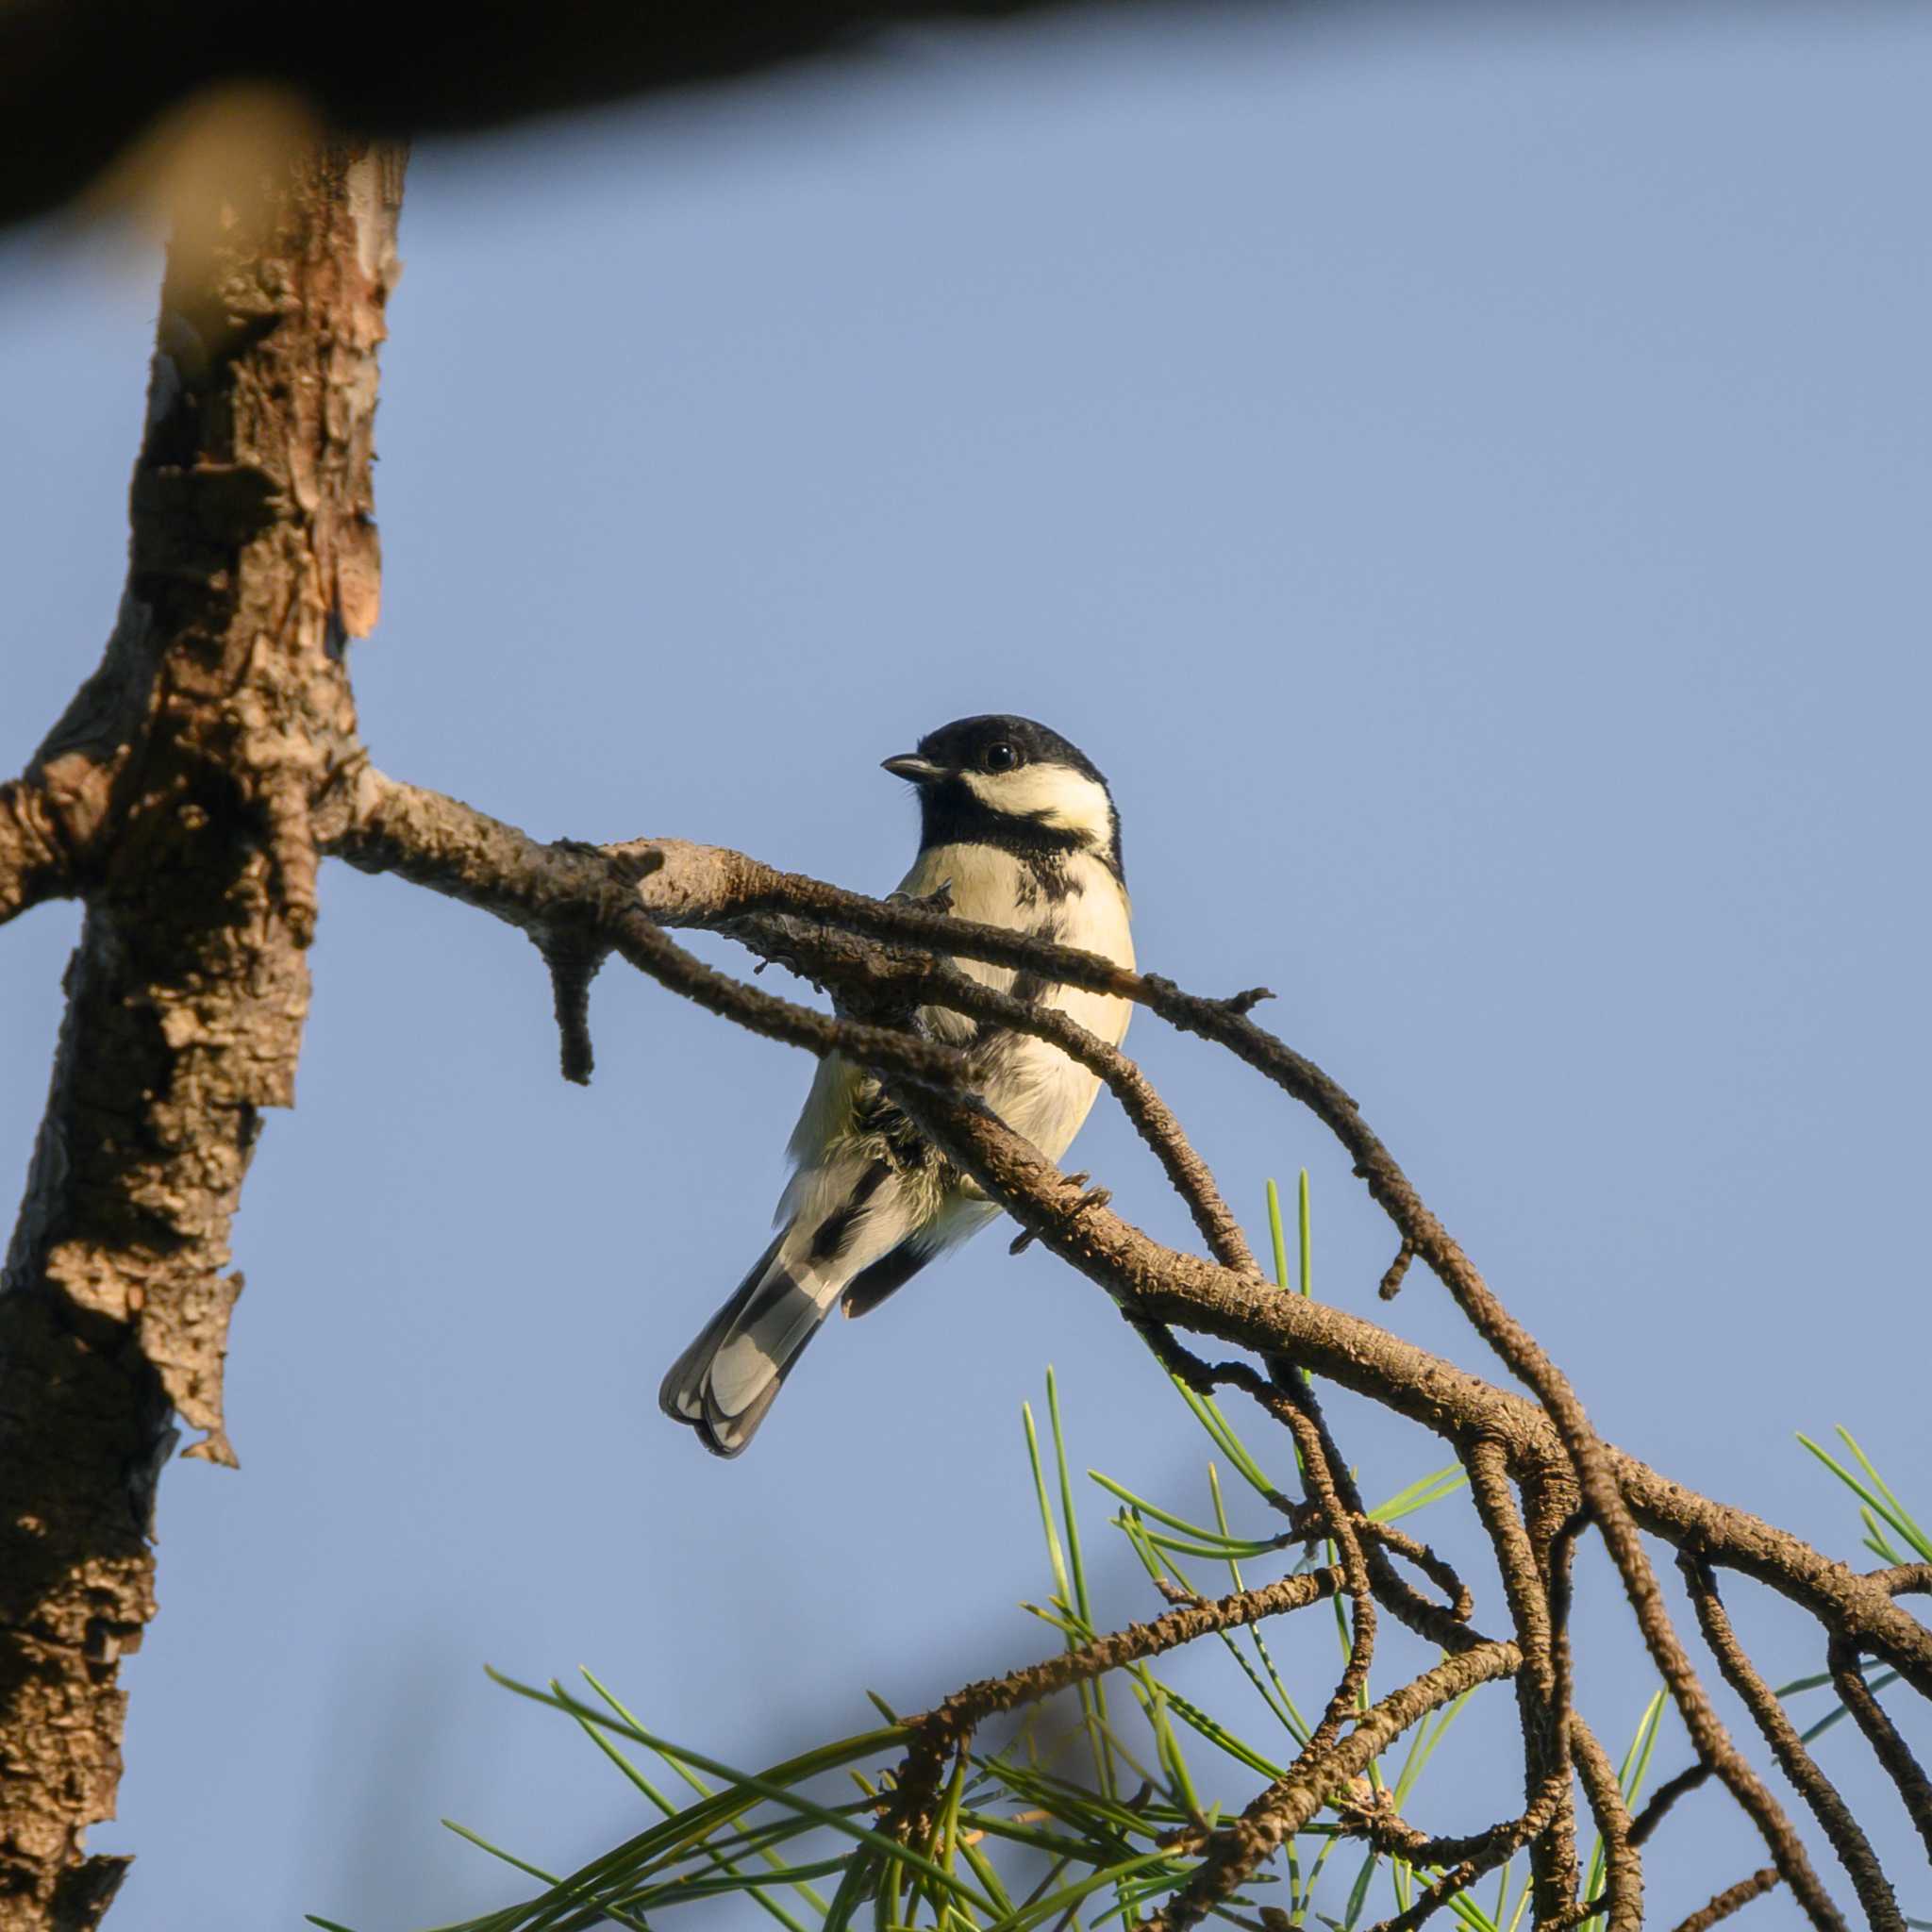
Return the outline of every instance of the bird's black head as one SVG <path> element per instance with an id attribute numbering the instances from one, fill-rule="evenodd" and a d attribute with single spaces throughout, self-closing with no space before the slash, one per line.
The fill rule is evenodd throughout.
<path id="1" fill-rule="evenodd" d="M 886 759 L 883 768 L 910 780 L 921 791 L 924 847 L 960 842 L 987 842 L 1031 855 L 1090 851 L 1122 874 L 1119 821 L 1105 778 L 1091 761 L 1066 738 L 1035 721 L 1009 714 L 990 714 L 955 721 L 922 738 L 917 752 Z"/>

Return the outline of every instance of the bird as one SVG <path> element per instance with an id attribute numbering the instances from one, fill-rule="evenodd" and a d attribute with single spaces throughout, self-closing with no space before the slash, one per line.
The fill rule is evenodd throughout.
<path id="1" fill-rule="evenodd" d="M 659 1406 L 718 1457 L 737 1457 L 749 1444 L 800 1356 L 836 1307 L 856 1317 L 874 1308 L 939 1257 L 998 1217 L 998 1208 L 945 1159 L 862 1068 L 835 1051 L 822 1058 L 788 1148 L 793 1170 L 774 1215 L 775 1238 L 662 1380 Z M 991 714 L 959 719 L 922 737 L 915 752 L 884 758 L 882 768 L 914 787 L 920 809 L 920 849 L 896 895 L 918 900 L 944 892 L 956 916 L 1077 947 L 1131 969 L 1134 960 L 1118 812 L 1107 781 L 1090 758 L 1061 734 L 1024 716 Z M 1062 1157 L 1091 1110 L 1098 1077 L 1037 1036 L 927 1006 L 918 1019 L 930 1037 L 967 1051 L 971 1081 L 993 1112 L 1054 1161 Z M 957 970 L 1019 999 L 1062 1012 L 1114 1046 L 1125 1036 L 1131 1002 L 1010 968 L 959 958 Z"/>

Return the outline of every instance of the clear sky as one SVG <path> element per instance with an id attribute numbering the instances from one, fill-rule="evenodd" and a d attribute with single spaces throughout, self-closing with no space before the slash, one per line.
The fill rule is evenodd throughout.
<path id="1" fill-rule="evenodd" d="M 1770 7 L 1179 10 L 906 40 L 868 62 L 415 157 L 379 425 L 385 617 L 355 659 L 366 735 L 382 763 L 548 836 L 687 835 L 876 890 L 910 857 L 912 808 L 876 760 L 960 712 L 1016 708 L 1065 730 L 1114 781 L 1144 963 L 1208 991 L 1272 984 L 1271 1022 L 1341 1078 L 1507 1300 L 1571 1370 L 1601 1427 L 1672 1473 L 1857 1557 L 1857 1519 L 1791 1437 L 1849 1423 L 1904 1495 L 1932 1512 L 1925 1279 L 1927 528 L 1932 526 L 1931 13 L 1920 8 Z M 1204 1446 L 1097 1291 L 992 1236 L 812 1350 L 750 1455 L 720 1465 L 656 1412 L 658 1374 L 761 1246 L 807 1064 L 611 968 L 596 987 L 597 1084 L 563 1086 L 537 957 L 507 929 L 405 885 L 329 871 L 298 1111 L 271 1119 L 242 1213 L 228 1409 L 242 1473 L 178 1466 L 162 1486 L 159 1618 L 135 1661 L 123 1816 L 96 1842 L 139 1850 L 125 1923 L 251 1932 L 322 1909 L 367 1932 L 401 1932 L 510 1898 L 509 1875 L 436 1826 L 443 1813 L 560 1866 L 637 1827 L 620 1784 L 569 1728 L 488 1687 L 483 1660 L 539 1678 L 588 1661 L 668 1733 L 751 1762 L 866 1723 L 865 1684 L 907 1708 L 1043 1644 L 1015 1601 L 1045 1594 L 1016 1411 L 1057 1361 L 1078 1459 L 1198 1507 Z M 0 248 L 0 543 L 9 591 L 1 763 L 17 767 L 94 660 L 118 594 L 157 266 L 104 242 L 32 235 Z M 1391 1239 L 1331 1143 L 1275 1092 L 1141 1017 L 1131 1040 L 1256 1222 L 1266 1177 L 1311 1169 L 1318 1292 L 1370 1313 Z M 0 1165 L 25 1173 L 75 916 L 47 908 L 0 936 Z M 1745 1830 L 1713 1799 L 1651 1862 L 1660 1924 L 1761 1861 Z M 1651 1687 L 1594 1557 L 1584 1613 L 1587 1707 L 1621 1743 Z M 1893 1861 L 1907 1911 L 1932 1919 L 1932 1882 L 1846 1725 L 1821 1746 Z M 1075 1151 L 1157 1232 L 1185 1232 L 1130 1132 L 1099 1113 Z M 1375 1495 L 1444 1459 L 1426 1440 L 1338 1402 L 1344 1441 Z M 1777 1678 L 1821 1667 L 1807 1632 L 1738 1586 L 1734 1608 Z M 1418 1275 L 1390 1318 L 1404 1333 L 1487 1368 L 1439 1291 Z M 1153 1607 L 1095 1493 L 1089 1526 L 1114 1616 Z M 1472 1824 L 1507 1719 L 1502 1713 L 1424 1821 Z M 1331 1631 L 1276 1640 L 1307 1681 L 1332 1664 Z"/>

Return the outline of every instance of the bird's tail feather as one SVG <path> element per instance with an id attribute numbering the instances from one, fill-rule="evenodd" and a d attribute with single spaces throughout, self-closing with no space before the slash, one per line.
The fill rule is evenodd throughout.
<path id="1" fill-rule="evenodd" d="M 723 1457 L 735 1457 L 747 1446 L 796 1360 L 837 1303 L 842 1281 L 785 1256 L 789 1227 L 776 1237 L 736 1291 L 671 1368 L 660 1386 L 659 1402 L 666 1414 L 695 1428 L 707 1448 Z"/>

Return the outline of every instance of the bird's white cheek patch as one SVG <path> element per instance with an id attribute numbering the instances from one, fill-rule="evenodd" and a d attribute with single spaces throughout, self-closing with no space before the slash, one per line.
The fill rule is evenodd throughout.
<path id="1" fill-rule="evenodd" d="M 1017 816 L 1035 817 L 1055 827 L 1077 833 L 1103 843 L 1111 834 L 1111 815 L 1107 792 L 1101 785 L 1065 765 L 1040 764 L 1024 766 L 1015 772 L 993 774 L 965 773 L 965 783 L 983 803 L 997 811 Z"/>

